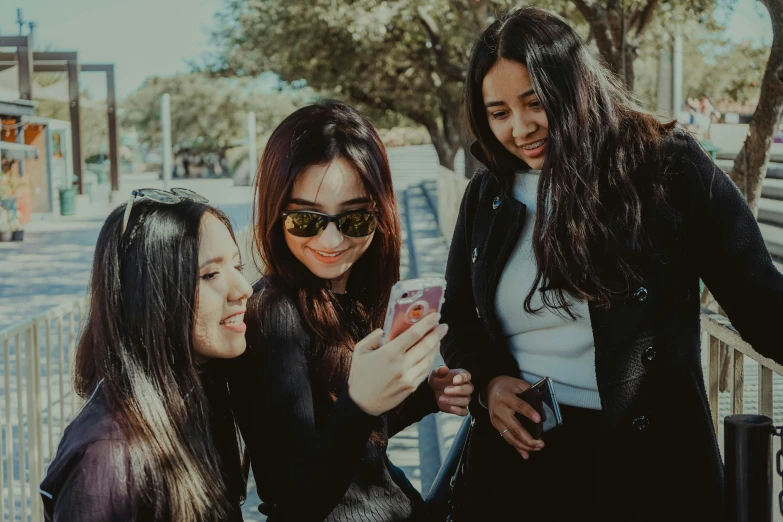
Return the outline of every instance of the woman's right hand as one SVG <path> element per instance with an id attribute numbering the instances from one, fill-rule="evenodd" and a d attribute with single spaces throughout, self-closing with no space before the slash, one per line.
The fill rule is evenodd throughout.
<path id="1" fill-rule="evenodd" d="M 365 412 L 372 415 L 379 415 L 393 409 L 418 388 L 431 371 L 440 348 L 440 340 L 446 335 L 447 325 L 437 325 L 441 314 L 430 314 L 381 348 L 382 329 L 374 331 L 355 346 L 348 381 L 348 392 L 353 401 Z"/>
<path id="2" fill-rule="evenodd" d="M 523 380 L 508 376 L 499 376 L 490 381 L 484 391 L 484 395 L 489 412 L 492 425 L 496 428 L 505 441 L 513 446 L 524 459 L 529 459 L 529 451 L 538 451 L 544 447 L 544 441 L 533 439 L 530 435 L 522 426 L 516 418 L 514 414 L 519 413 L 535 422 L 540 422 L 540 417 L 533 407 L 517 396 L 532 385 Z"/>

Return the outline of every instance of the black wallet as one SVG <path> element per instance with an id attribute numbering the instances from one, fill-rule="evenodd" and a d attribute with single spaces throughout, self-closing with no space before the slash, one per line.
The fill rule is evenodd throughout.
<path id="1" fill-rule="evenodd" d="M 536 410 L 542 419 L 537 423 L 516 412 L 516 417 L 519 421 L 524 429 L 535 439 L 541 439 L 545 433 L 558 426 L 562 425 L 562 418 L 555 394 L 552 382 L 549 377 L 545 377 L 520 394 L 518 396 Z"/>

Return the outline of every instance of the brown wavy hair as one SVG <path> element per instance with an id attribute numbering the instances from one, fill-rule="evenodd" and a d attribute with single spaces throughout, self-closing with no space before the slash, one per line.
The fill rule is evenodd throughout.
<path id="1" fill-rule="evenodd" d="M 255 225 L 254 252 L 259 258 L 261 271 L 281 284 L 296 301 L 301 316 L 316 337 L 314 386 L 333 401 L 346 384 L 354 344 L 374 329 L 382 327 L 391 288 L 399 279 L 401 240 L 400 224 L 391 174 L 385 149 L 376 131 L 367 119 L 349 105 L 333 100 L 327 100 L 302 108 L 289 115 L 273 132 L 264 150 L 256 176 L 253 221 Z M 378 213 L 378 226 L 370 246 L 352 268 L 347 285 L 347 294 L 353 299 L 349 310 L 342 310 L 331 291 L 328 282 L 316 276 L 296 258 L 285 243 L 281 214 L 297 177 L 310 166 L 328 164 L 338 158 L 344 158 L 355 168 Z"/>
<path id="2" fill-rule="evenodd" d="M 674 128 L 676 122 L 662 123 L 639 107 L 622 84 L 590 50 L 582 38 L 559 16 L 540 8 L 524 7 L 502 15 L 483 32 L 472 49 L 465 85 L 465 113 L 492 172 L 504 187 L 510 188 L 515 171 L 528 170 L 528 166 L 505 149 L 490 130 L 482 93 L 483 79 L 501 58 L 526 65 L 533 86 L 548 119 L 549 140 L 538 188 L 533 247 L 537 265 L 536 279 L 525 301 L 525 312 L 534 313 L 530 300 L 540 289 L 544 306 L 573 317 L 567 296 L 608 307 L 613 299 L 625 297 L 639 277 L 630 259 L 646 248 L 642 214 L 641 167 L 656 156 L 662 136 Z M 652 178 L 653 196 L 657 204 L 665 205 L 665 195 L 659 182 Z"/>

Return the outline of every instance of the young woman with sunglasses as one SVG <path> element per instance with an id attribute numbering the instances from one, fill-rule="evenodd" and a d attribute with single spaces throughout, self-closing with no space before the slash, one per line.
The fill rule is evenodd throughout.
<path id="1" fill-rule="evenodd" d="M 573 29 L 557 15 L 527 6 L 500 17 L 485 30 L 473 47 L 466 79 L 465 109 L 477 141 L 470 150 L 486 165 L 473 176 L 462 202 L 449 256 L 443 320 L 451 326 L 441 348 L 446 362 L 471 371 L 479 400 L 470 407 L 475 423 L 468 450 L 457 520 L 527 520 L 682 521 L 723 519 L 723 470 L 705 390 L 701 364 L 699 277 L 706 283 L 744 338 L 761 354 L 783 362 L 783 343 L 773 330 L 783 316 L 783 276 L 775 269 L 753 216 L 738 190 L 690 136 L 642 111 Z M 516 395 L 546 375 L 554 381 L 564 423 L 535 441 L 519 422 L 516 413 L 540 422 L 534 409 Z"/>
<path id="2" fill-rule="evenodd" d="M 427 316 L 398 337 L 379 348 L 382 324 L 391 289 L 399 277 L 401 243 L 399 222 L 389 166 L 383 145 L 370 123 L 355 110 L 341 102 L 329 101 L 299 109 L 275 129 L 263 153 L 256 179 L 255 238 L 266 276 L 256 286 L 248 307 L 248 352 L 237 360 L 229 385 L 240 428 L 250 453 L 263 512 L 270 514 L 269 522 L 425 520 L 426 510 L 420 495 L 386 456 L 388 438 L 427 415 L 440 410 L 466 416 L 471 388 L 469 373 L 443 367 L 431 372 L 445 325 L 438 326 L 438 314 Z"/>
<path id="3" fill-rule="evenodd" d="M 113 211 L 105 222 L 96 244 L 86 325 L 78 343 L 75 362 L 75 390 L 88 401 L 67 428 L 40 488 L 47 521 L 76 520 L 83 522 L 150 521 L 211 521 L 242 520 L 239 504 L 245 493 L 236 425 L 230 407 L 222 360 L 238 356 L 246 349 L 243 318 L 252 289 L 241 273 L 240 255 L 228 218 L 198 195 L 183 189 L 168 191 L 145 189 L 136 191 L 128 204 Z"/>

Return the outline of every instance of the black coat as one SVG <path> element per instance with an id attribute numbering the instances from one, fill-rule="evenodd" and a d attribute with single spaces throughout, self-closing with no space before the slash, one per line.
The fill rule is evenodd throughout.
<path id="1" fill-rule="evenodd" d="M 692 137 L 678 131 L 662 139 L 661 161 L 646 165 L 647 171 L 662 174 L 672 214 L 653 204 L 652 189 L 640 181 L 644 222 L 652 247 L 640 265 L 641 284 L 626 299 L 614 301 L 608 309 L 589 306 L 595 346 L 595 365 L 603 419 L 602 447 L 585 449 L 601 452 L 598 501 L 610 520 L 720 520 L 723 512 L 723 467 L 711 419 L 701 366 L 699 278 L 703 279 L 744 339 L 765 357 L 783 362 L 783 341 L 775 331 L 783 315 L 783 276 L 775 269 L 755 220 L 740 192 L 727 176 L 715 166 Z M 487 169 L 478 170 L 465 192 L 456 225 L 446 271 L 447 291 L 441 320 L 451 326 L 441 348 L 447 365 L 470 370 L 477 393 L 497 375 L 520 377 L 520 370 L 503 336 L 495 307 L 497 285 L 505 265 L 519 237 L 526 209 Z M 468 455 L 465 501 L 467 520 L 489 520 L 498 515 L 524 513 L 524 494 L 509 499 L 509 506 L 487 506 L 488 493 L 502 484 L 515 484 L 508 491 L 524 492 L 525 477 L 499 461 L 523 462 L 490 424 L 488 412 L 474 400 L 470 409 L 476 420 Z M 576 489 L 584 478 L 575 468 L 562 470 Z"/>

